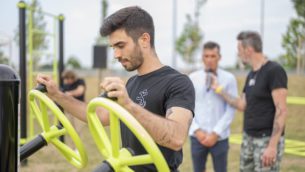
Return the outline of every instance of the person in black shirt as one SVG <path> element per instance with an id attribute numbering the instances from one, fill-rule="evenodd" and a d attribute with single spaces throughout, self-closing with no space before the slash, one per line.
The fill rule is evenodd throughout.
<path id="1" fill-rule="evenodd" d="M 248 64 L 253 68 L 248 75 L 245 83 L 242 96 L 237 98 L 224 91 L 215 78 L 213 83 L 212 88 L 228 102 L 233 106 L 242 111 L 244 111 L 243 134 L 243 141 L 241 147 L 240 171 L 244 172 L 263 171 L 273 172 L 280 171 L 280 163 L 283 155 L 284 147 L 284 130 L 287 113 L 286 96 L 287 98 L 287 75 L 285 71 L 278 63 L 270 61 L 263 56 L 262 43 L 260 36 L 257 32 L 249 31 L 244 31 L 239 34 L 237 38 L 238 42 L 238 50 L 239 56 L 243 62 Z"/>
<path id="2" fill-rule="evenodd" d="M 168 165 L 172 172 L 178 171 L 178 168 L 182 161 L 182 147 L 187 137 L 189 128 L 194 114 L 195 98 L 195 93 L 193 85 L 188 76 L 182 74 L 168 66 L 163 65 L 160 61 L 155 50 L 154 41 L 154 26 L 152 17 L 144 10 L 136 6 L 121 9 L 105 19 L 100 30 L 101 36 L 109 36 L 109 43 L 114 51 L 114 58 L 120 62 L 127 71 L 132 71 L 136 70 L 137 74 L 129 79 L 126 85 L 119 77 L 109 77 L 105 78 L 100 85 L 102 89 L 106 91 L 108 96 L 117 98 L 117 102 L 134 116 L 142 125 L 158 145 L 167 162 Z M 59 91 L 50 77 L 40 74 L 37 78 L 37 82 L 46 85 L 48 92 L 48 96 L 59 104 L 66 110 L 75 116 L 86 122 L 86 104 L 71 98 Z M 121 125 L 122 145 L 132 149 L 136 155 L 146 153 L 146 152 L 135 137 L 126 126 Z M 133 166 L 132 169 L 137 172 L 156 171 L 154 165 Z M 98 114 L 103 125 L 109 125 L 109 113 L 101 108 Z"/>
<path id="3" fill-rule="evenodd" d="M 81 101 L 85 101 L 85 94 L 86 88 L 85 81 L 82 79 L 77 77 L 77 76 L 74 71 L 70 70 L 65 70 L 62 74 L 63 84 L 62 91 L 69 95 L 70 95 Z"/>

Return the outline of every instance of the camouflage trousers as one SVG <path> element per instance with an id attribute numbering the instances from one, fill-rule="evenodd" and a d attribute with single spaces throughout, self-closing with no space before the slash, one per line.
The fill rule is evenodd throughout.
<path id="1" fill-rule="evenodd" d="M 281 162 L 284 151 L 284 137 L 281 137 L 279 142 L 278 144 L 276 161 L 272 166 L 266 167 L 263 166 L 261 158 L 265 149 L 269 143 L 270 137 L 264 137 L 258 138 L 247 135 L 244 131 L 243 135 L 243 139 L 241 147 L 240 156 L 240 171 L 243 172 L 279 172 L 280 170 L 280 162 Z"/>

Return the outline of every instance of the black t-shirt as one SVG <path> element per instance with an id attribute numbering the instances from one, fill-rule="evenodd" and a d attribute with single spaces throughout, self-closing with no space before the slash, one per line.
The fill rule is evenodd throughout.
<path id="1" fill-rule="evenodd" d="M 272 96 L 272 90 L 279 88 L 287 88 L 287 75 L 284 69 L 280 65 L 275 62 L 269 61 L 264 65 L 257 71 L 252 71 L 248 74 L 245 85 L 243 91 L 246 96 L 246 103 L 247 103 L 244 115 L 244 131 L 251 136 L 256 137 L 271 136 L 272 132 L 273 125 L 275 113 L 275 107 Z"/>
<path id="2" fill-rule="evenodd" d="M 62 91 L 64 92 L 74 90 L 79 86 L 82 85 L 85 87 L 86 86 L 84 80 L 82 79 L 77 79 L 74 83 L 70 84 L 63 84 L 63 86 Z M 84 101 L 84 98 L 85 94 L 83 94 L 79 96 L 74 96 L 75 98 L 81 101 Z"/>
<path id="3" fill-rule="evenodd" d="M 149 111 L 160 116 L 165 117 L 166 112 L 168 108 L 175 107 L 180 107 L 188 109 L 193 112 L 195 103 L 195 97 L 194 88 L 192 83 L 188 77 L 167 66 L 166 66 L 147 74 L 140 76 L 134 76 L 129 79 L 126 85 L 127 90 L 129 95 L 132 100 Z M 146 154 L 146 151 L 138 140 L 130 131 L 125 125 L 121 123 L 121 127 L 122 141 L 123 147 L 131 148 L 136 155 Z M 182 150 L 176 151 L 158 145 L 167 162 L 169 166 L 172 171 L 176 171 L 179 165 L 181 164 L 183 156 L 182 154 Z M 131 167 L 137 172 L 156 171 L 154 165 L 145 165 L 141 166 Z"/>

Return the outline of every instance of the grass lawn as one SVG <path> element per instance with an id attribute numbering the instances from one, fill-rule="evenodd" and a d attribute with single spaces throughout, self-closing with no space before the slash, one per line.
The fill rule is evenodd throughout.
<path id="1" fill-rule="evenodd" d="M 25 172 L 34 172 L 38 171 L 51 172 L 88 172 L 93 170 L 103 159 L 101 155 L 97 149 L 88 129 L 87 125 L 77 121 L 76 123 L 76 127 L 84 144 L 89 157 L 88 166 L 80 170 L 69 164 L 59 152 L 51 145 L 42 149 L 28 159 L 28 165 L 20 167 L 20 171 Z M 289 114 L 286 125 L 286 138 L 305 142 L 305 106 L 295 105 L 289 105 L 288 110 Z M 293 155 L 285 154 L 281 167 L 281 171 L 286 172 L 305 172 L 305 157 L 302 157 Z M 305 97 L 305 77 L 297 76 L 289 76 L 289 96 L 300 96 Z M 240 145 L 234 144 L 230 144 L 228 171 L 233 172 L 239 171 L 239 157 Z M 190 152 L 189 141 L 188 139 L 184 146 L 184 160 L 180 168 L 180 172 L 192 172 L 192 166 Z M 97 80 L 93 77 L 86 77 L 86 83 L 89 87 L 97 85 L 96 88 L 88 89 L 86 95 L 86 100 L 89 100 L 98 95 Z M 242 129 L 242 123 L 243 117 L 242 113 L 238 112 L 231 126 L 232 133 L 240 133 Z M 238 77 L 239 90 L 241 90 L 244 81 L 244 77 Z M 208 172 L 212 171 L 211 159 L 209 159 L 208 168 Z M 68 138 L 66 138 L 69 145 L 73 145 Z"/>

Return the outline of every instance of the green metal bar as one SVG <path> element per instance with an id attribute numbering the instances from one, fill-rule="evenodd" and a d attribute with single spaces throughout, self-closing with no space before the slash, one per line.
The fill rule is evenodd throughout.
<path id="1" fill-rule="evenodd" d="M 120 138 L 120 127 L 119 120 L 116 115 L 112 114 L 114 112 L 109 112 L 111 113 L 110 116 L 110 133 L 112 149 L 112 154 L 114 158 L 118 158 L 119 156 L 120 145 L 120 141 L 119 136 Z"/>
<path id="2" fill-rule="evenodd" d="M 50 32 L 46 32 L 38 29 L 33 29 L 33 31 L 32 29 L 33 33 L 41 34 L 50 36 L 54 37 L 55 33 Z"/>
<path id="3" fill-rule="evenodd" d="M 287 97 L 287 103 L 290 104 L 301 105 L 305 105 L 305 97 L 294 97 L 290 96 L 292 97 Z"/>
<path id="4" fill-rule="evenodd" d="M 59 20 L 59 17 L 56 15 L 52 14 L 52 13 L 41 10 L 38 10 L 33 8 L 29 6 L 26 6 L 26 9 L 33 12 L 38 12 L 44 14 L 46 16 Z"/>
<path id="5" fill-rule="evenodd" d="M 58 32 L 56 32 L 57 26 L 57 21 L 55 18 L 53 21 L 53 27 L 54 25 L 53 30 L 54 28 L 53 33 L 54 33 L 53 38 L 53 76 L 54 82 L 55 80 L 58 84 L 58 63 L 57 58 L 58 60 L 57 56 L 58 36 L 56 33 Z"/>
<path id="6" fill-rule="evenodd" d="M 120 158 L 120 165 L 125 166 L 141 165 L 142 164 L 151 164 L 153 161 L 152 157 L 149 155 L 137 155 L 139 156 L 127 157 Z"/>
<path id="7" fill-rule="evenodd" d="M 55 138 L 57 138 L 61 136 L 66 134 L 67 132 L 65 128 L 61 129 L 59 129 L 55 126 L 52 126 L 49 131 L 42 133 L 42 135 L 43 135 L 45 139 L 48 143 Z"/>

